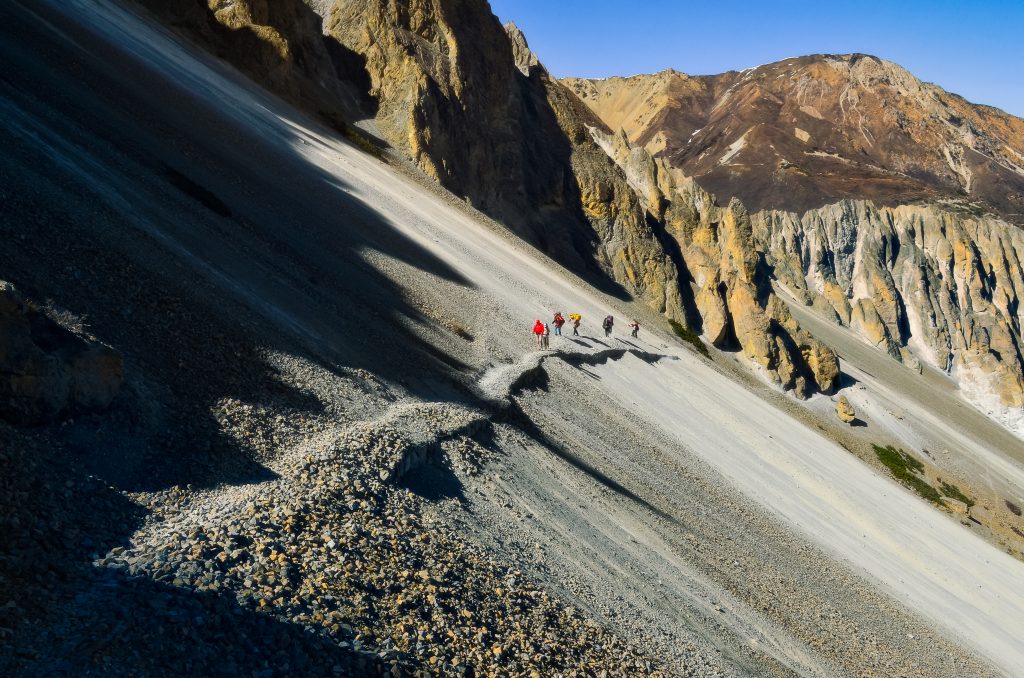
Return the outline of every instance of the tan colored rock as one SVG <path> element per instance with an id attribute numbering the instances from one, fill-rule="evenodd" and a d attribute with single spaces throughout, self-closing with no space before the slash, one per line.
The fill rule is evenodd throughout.
<path id="1" fill-rule="evenodd" d="M 523 75 L 529 77 L 532 69 L 540 66 L 539 60 L 529 47 L 525 36 L 519 28 L 512 22 L 507 22 L 504 26 L 506 34 L 508 35 L 512 48 L 515 65 Z"/>
<path id="2" fill-rule="evenodd" d="M 818 340 L 811 340 L 801 348 L 804 359 L 812 374 L 819 390 L 826 394 L 833 392 L 838 385 L 841 374 L 839 361 L 834 351 Z"/>
<path id="3" fill-rule="evenodd" d="M 842 395 L 838 400 L 836 410 L 838 418 L 844 423 L 851 424 L 856 420 L 856 413 L 854 408 L 845 395 Z"/>
<path id="4" fill-rule="evenodd" d="M 884 321 L 877 310 L 874 301 L 867 299 L 860 299 L 852 306 L 850 325 L 852 329 L 860 334 L 877 347 L 894 357 L 900 359 L 899 345 L 890 334 L 889 327 Z"/>
<path id="5" fill-rule="evenodd" d="M 622 170 L 604 153 L 588 132 L 588 127 L 605 127 L 568 89 L 552 79 L 530 50 L 523 33 L 511 23 L 502 28 L 483 3 L 460 0 L 416 1 L 407 6 L 393 3 L 335 3 L 324 24 L 328 35 L 364 60 L 372 97 L 377 102 L 376 125 L 390 144 L 413 160 L 423 171 L 566 266 L 591 278 L 599 272 L 671 319 L 684 321 L 677 269 L 647 221 L 646 213 Z"/>
<path id="6" fill-rule="evenodd" d="M 798 215 L 776 212 L 759 213 L 753 217 L 755 236 L 783 285 L 794 287 L 810 284 L 809 294 L 827 301 L 838 313 L 848 298 L 850 328 L 893 357 L 918 370 L 923 363 L 956 375 L 965 394 L 991 412 L 998 402 L 997 418 L 1020 430 L 1019 408 L 1024 407 L 1024 361 L 1020 328 L 1024 325 L 1024 312 L 1019 301 L 1024 295 L 1024 231 L 995 217 L 969 214 L 947 207 L 914 205 L 883 209 L 866 202 L 847 201 Z"/>
<path id="7" fill-rule="evenodd" d="M 210 3 L 217 25 L 255 36 L 266 49 L 248 66 L 256 78 L 285 92 L 291 84 L 315 106 L 328 103 L 332 80 L 344 80 L 336 59 L 321 71 L 316 65 L 322 55 L 339 51 L 354 58 L 365 80 L 378 130 L 389 143 L 431 177 L 566 266 L 589 277 L 608 278 L 671 319 L 693 326 L 705 320 L 709 336 L 718 346 L 735 342 L 775 380 L 802 397 L 816 389 L 829 389 L 827 369 L 809 366 L 806 355 L 823 356 L 776 298 L 754 239 L 750 217 L 737 201 L 724 209 L 667 162 L 630 143 L 628 129 L 613 133 L 576 94 L 547 74 L 514 24 L 503 27 L 477 0 L 414 0 L 408 3 L 370 2 L 334 3 L 323 18 L 321 36 L 307 6 L 299 0 Z M 185 23 L 201 36 L 220 29 L 203 24 L 204 13 L 182 9 Z M 696 282 L 693 303 L 684 302 L 685 283 L 678 266 L 685 265 Z M 669 90 L 689 88 L 688 82 L 671 76 L 665 79 Z M 309 80 L 328 83 L 320 93 L 303 86 Z M 228 58 L 242 58 L 229 49 Z"/>
<path id="8" fill-rule="evenodd" d="M 649 213 L 664 222 L 666 231 L 678 242 L 681 257 L 695 284 L 694 304 L 704 333 L 714 345 L 721 347 L 737 342 L 745 355 L 759 365 L 786 389 L 792 389 L 801 398 L 815 391 L 832 392 L 839 377 L 839 363 L 833 351 L 801 329 L 786 306 L 774 292 L 760 253 L 756 248 L 752 222 L 742 204 L 734 200 L 725 208 L 719 207 L 712 197 L 661 160 L 652 159 L 645 149 L 633 147 L 623 133 L 612 135 L 591 128 L 594 139 L 625 172 L 628 181 Z"/>

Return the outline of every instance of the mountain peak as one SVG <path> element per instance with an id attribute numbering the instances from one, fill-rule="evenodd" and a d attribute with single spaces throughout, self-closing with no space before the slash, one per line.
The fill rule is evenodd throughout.
<path id="1" fill-rule="evenodd" d="M 514 22 L 510 21 L 504 24 L 505 31 L 509 38 L 512 49 L 514 61 L 517 68 L 523 75 L 529 77 L 532 68 L 540 66 L 539 58 L 530 50 L 525 34 Z"/>
<path id="2" fill-rule="evenodd" d="M 625 128 L 631 142 L 660 155 L 723 199 L 739 196 L 750 209 L 776 208 L 800 212 L 846 198 L 865 198 L 889 205 L 933 198 L 977 202 L 1013 221 L 1024 222 L 1024 121 L 992 108 L 973 105 L 935 85 L 923 82 L 901 66 L 871 54 L 812 54 L 712 76 L 685 76 L 672 70 L 624 79 L 563 81 L 612 128 Z"/>

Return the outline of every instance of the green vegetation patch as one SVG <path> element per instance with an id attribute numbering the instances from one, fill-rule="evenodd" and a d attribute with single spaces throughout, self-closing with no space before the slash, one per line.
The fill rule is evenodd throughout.
<path id="1" fill-rule="evenodd" d="M 336 131 L 343 135 L 349 141 L 362 151 L 380 160 L 385 160 L 382 149 L 379 147 L 357 128 L 347 122 L 342 116 L 335 112 L 322 110 L 318 111 L 320 118 Z"/>
<path id="2" fill-rule="evenodd" d="M 908 487 L 912 489 L 927 500 L 937 504 L 941 504 L 941 496 L 937 490 L 923 479 L 914 474 L 923 472 L 924 468 L 923 463 L 901 449 L 897 450 L 891 446 L 882 447 L 874 444 L 873 448 L 881 463 L 887 467 L 895 478 Z"/>
<path id="3" fill-rule="evenodd" d="M 711 358 L 708 349 L 699 336 L 681 324 L 673 320 L 669 320 L 669 323 L 675 333 L 679 338 L 693 346 L 697 352 L 706 357 Z"/>
<path id="4" fill-rule="evenodd" d="M 355 128 L 351 126 L 347 126 L 343 132 L 344 136 L 358 148 L 364 152 L 380 160 L 384 159 L 382 150 L 368 138 Z"/>
<path id="5" fill-rule="evenodd" d="M 976 501 L 966 495 L 955 485 L 940 480 L 940 490 L 942 495 L 962 502 L 969 507 L 975 506 Z"/>

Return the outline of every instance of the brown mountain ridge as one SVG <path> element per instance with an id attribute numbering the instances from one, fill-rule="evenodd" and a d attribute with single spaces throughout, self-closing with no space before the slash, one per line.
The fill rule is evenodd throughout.
<path id="1" fill-rule="evenodd" d="M 598 80 L 570 79 L 562 80 L 613 129 L 623 128 L 632 144 L 643 146 L 657 157 L 663 157 L 722 200 L 738 196 L 751 211 L 766 209 L 805 211 L 844 199 L 867 199 L 886 205 L 947 198 L 995 213 L 1012 222 L 1024 224 L 1024 121 L 997 109 L 974 104 L 935 85 L 922 82 L 900 66 L 870 55 L 810 55 L 714 76 L 690 76 L 670 69 L 656 74 Z"/>

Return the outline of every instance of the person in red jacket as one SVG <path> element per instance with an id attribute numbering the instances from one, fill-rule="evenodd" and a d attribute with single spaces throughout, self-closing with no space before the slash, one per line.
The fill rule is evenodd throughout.
<path id="1" fill-rule="evenodd" d="M 542 348 L 543 344 L 545 328 L 544 323 L 539 319 L 537 319 L 533 327 L 532 331 L 535 336 L 535 338 L 538 348 Z"/>
<path id="2" fill-rule="evenodd" d="M 554 331 L 555 336 L 561 336 L 561 329 L 566 321 L 561 312 L 556 312 L 553 319 Z"/>

